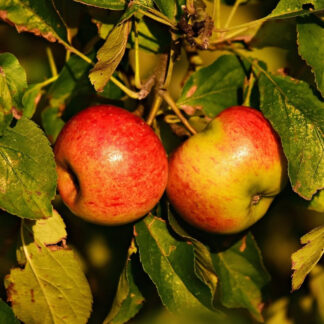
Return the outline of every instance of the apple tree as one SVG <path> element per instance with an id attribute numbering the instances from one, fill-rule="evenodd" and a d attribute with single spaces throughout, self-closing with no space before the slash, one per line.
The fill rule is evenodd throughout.
<path id="1" fill-rule="evenodd" d="M 0 243 L 0 323 L 50 324 L 113 323 L 249 323 L 324 323 L 324 267 L 321 259 L 324 246 L 324 0 L 4 0 L 0 0 Z M 64 125 L 80 112 L 93 105 L 115 105 L 139 117 L 156 133 L 168 156 L 184 143 L 196 137 L 191 154 L 198 159 L 206 139 L 203 134 L 211 121 L 228 108 L 234 106 L 251 106 L 267 120 L 278 137 L 286 165 L 283 169 L 284 187 L 271 196 L 271 204 L 264 217 L 248 228 L 238 226 L 239 232 L 221 234 L 199 229 L 183 220 L 178 210 L 165 193 L 152 209 L 137 221 L 117 226 L 105 226 L 85 221 L 70 212 L 57 189 L 58 178 L 53 147 Z M 221 200 L 235 221 L 239 211 L 230 198 L 220 198 L 232 180 L 240 191 L 247 169 L 235 169 L 236 178 L 224 180 L 208 201 L 212 205 Z M 198 217 L 205 218 L 208 210 L 182 201 Z M 225 159 L 227 140 L 218 135 L 224 154 L 217 153 L 217 161 Z M 224 176 L 228 164 L 223 161 L 224 169 L 210 175 L 218 180 Z M 255 133 L 255 142 L 267 148 L 261 133 Z M 98 178 L 110 181 L 108 176 L 98 177 L 104 170 L 97 168 Z M 202 166 L 208 179 L 210 164 Z M 127 129 L 127 137 L 134 137 L 134 129 Z M 200 183 L 201 177 L 194 174 L 192 182 Z M 234 133 L 245 123 L 235 123 Z M 193 190 L 187 197 L 194 200 L 196 194 Z M 177 177 L 187 165 L 185 159 Z M 89 176 L 89 187 L 96 176 Z M 206 184 L 202 190 L 208 193 L 210 189 Z M 99 140 L 92 147 L 101 146 Z"/>

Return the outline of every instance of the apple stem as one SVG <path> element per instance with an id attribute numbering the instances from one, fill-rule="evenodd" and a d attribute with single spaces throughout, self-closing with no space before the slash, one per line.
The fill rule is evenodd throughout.
<path id="1" fill-rule="evenodd" d="M 162 86 L 165 90 L 168 87 L 171 81 L 173 71 L 174 63 L 173 57 L 174 55 L 174 50 L 171 48 L 169 57 L 167 69 L 165 79 Z"/>
<path id="2" fill-rule="evenodd" d="M 86 62 L 91 65 L 94 66 L 94 63 L 89 57 L 78 50 L 71 45 L 67 43 L 64 42 L 63 44 L 67 49 L 73 53 L 78 56 Z"/>
<path id="3" fill-rule="evenodd" d="M 110 77 L 110 81 L 111 81 L 131 98 L 136 99 L 142 99 L 145 97 L 142 93 L 141 95 L 141 91 L 137 92 L 133 91 L 127 87 L 121 82 L 116 78 L 113 76 Z"/>
<path id="4" fill-rule="evenodd" d="M 156 94 L 154 98 L 152 107 L 149 113 L 149 115 L 146 122 L 149 126 L 151 126 L 157 114 L 162 102 L 162 97 L 160 95 Z"/>
<path id="5" fill-rule="evenodd" d="M 197 131 L 193 128 L 185 117 L 177 106 L 176 104 L 168 92 L 164 90 L 160 90 L 159 93 L 162 98 L 163 98 L 180 120 L 183 124 L 193 135 L 197 133 Z"/>
<path id="6" fill-rule="evenodd" d="M 220 27 L 220 10 L 221 12 L 220 5 L 221 0 L 214 0 L 213 3 L 213 7 L 212 18 L 217 29 L 221 28 Z"/>
<path id="7" fill-rule="evenodd" d="M 141 88 L 140 71 L 139 52 L 139 47 L 138 28 L 138 23 L 135 17 L 133 26 L 134 26 L 135 39 L 134 43 L 135 51 L 135 86 L 139 89 Z"/>
<path id="8" fill-rule="evenodd" d="M 249 107 L 250 105 L 250 99 L 252 91 L 255 81 L 254 73 L 252 72 L 251 71 L 250 76 L 248 82 L 248 86 L 245 98 L 243 104 L 243 106 L 245 106 Z"/>
<path id="9" fill-rule="evenodd" d="M 163 54 L 161 58 L 159 66 L 154 73 L 156 85 L 156 93 L 153 102 L 152 107 L 150 110 L 149 115 L 147 119 L 147 124 L 151 126 L 155 118 L 162 103 L 162 98 L 158 92 L 161 89 L 166 89 L 169 85 L 171 81 L 173 71 L 175 51 L 172 45 L 171 47 L 169 55 Z"/>
<path id="10" fill-rule="evenodd" d="M 228 17 L 224 26 L 224 28 L 228 28 L 240 4 L 244 2 L 246 0 L 236 0 L 232 8 Z"/>
<path id="11" fill-rule="evenodd" d="M 58 75 L 57 69 L 54 58 L 53 54 L 50 48 L 51 47 L 46 47 L 46 51 L 48 59 L 51 72 L 52 76 L 54 76 L 54 77 Z"/>
<path id="12" fill-rule="evenodd" d="M 58 79 L 58 75 L 56 75 L 38 84 L 38 87 L 41 88 L 46 86 L 52 83 Z"/>
<path id="13" fill-rule="evenodd" d="M 148 10 L 146 10 L 138 9 L 138 12 L 158 22 L 168 26 L 175 30 L 178 28 L 165 16 L 156 10 L 152 9 L 152 8 L 141 5 L 143 7 Z"/>

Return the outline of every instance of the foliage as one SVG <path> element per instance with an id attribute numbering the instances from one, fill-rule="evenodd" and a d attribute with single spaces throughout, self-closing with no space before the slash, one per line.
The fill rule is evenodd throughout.
<path id="1" fill-rule="evenodd" d="M 147 323 L 171 322 L 178 323 L 249 323 L 253 322 L 290 323 L 288 308 L 296 310 L 295 322 L 324 323 L 323 270 L 321 259 L 324 249 L 323 214 L 309 211 L 308 206 L 324 187 L 324 89 L 323 0 L 212 1 L 198 0 L 42 0 L 0 0 L 0 150 L 0 207 L 3 211 L 0 220 L 0 271 L 4 283 L 0 291 L 0 323 L 7 323 Z M 78 220 L 62 205 L 59 195 L 55 196 L 57 179 L 52 145 L 67 120 L 89 105 L 99 103 L 115 104 L 142 116 L 159 136 L 168 153 L 192 133 L 202 130 L 208 122 L 226 108 L 233 105 L 249 105 L 261 110 L 280 136 L 288 167 L 289 184 L 264 219 L 243 234 L 223 236 L 199 232 L 181 221 L 164 196 L 154 210 L 135 224 L 110 230 Z M 292 282 L 288 273 L 276 270 L 283 243 L 289 246 L 283 260 L 291 260 Z M 282 53 L 279 70 L 272 70 L 275 53 L 270 58 L 265 55 L 265 48 Z M 292 285 L 292 292 L 286 291 L 282 281 Z M 279 214 L 279 226 L 271 226 L 271 218 L 274 223 Z M 42 77 L 37 79 L 37 70 L 45 71 Z M 13 254 L 16 240 L 18 244 L 15 260 Z M 41 54 L 46 48 L 48 60 Z M 265 244 L 270 236 L 270 249 Z"/>

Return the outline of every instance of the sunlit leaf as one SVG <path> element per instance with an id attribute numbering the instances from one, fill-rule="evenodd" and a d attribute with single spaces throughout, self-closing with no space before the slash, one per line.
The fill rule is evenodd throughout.
<path id="1" fill-rule="evenodd" d="M 288 173 L 294 191 L 307 199 L 311 199 L 313 194 L 319 189 L 324 188 L 324 102 L 317 97 L 307 83 L 293 79 L 288 77 L 276 76 L 266 73 L 262 73 L 259 81 L 260 101 L 260 107 L 266 118 L 269 119 L 273 126 L 280 136 L 285 154 L 288 160 Z"/>
<path id="2" fill-rule="evenodd" d="M 176 13 L 176 2 L 173 0 L 154 0 L 157 6 L 161 11 L 164 15 L 171 19 L 173 19 Z"/>
<path id="3" fill-rule="evenodd" d="M 247 309 L 253 315 L 256 320 L 263 321 L 262 313 L 263 305 L 262 290 L 269 281 L 269 276 L 263 264 L 261 253 L 251 233 L 249 233 L 229 248 L 224 251 L 212 254 L 213 262 L 219 279 L 220 299 L 223 305 L 230 308 L 235 308 L 242 307 Z"/>
<path id="4" fill-rule="evenodd" d="M 32 118 L 34 114 L 36 111 L 37 105 L 41 97 L 42 93 L 42 86 L 39 84 L 32 84 L 34 85 L 30 85 L 23 95 L 22 102 L 24 109 L 23 115 L 28 118 Z"/>
<path id="5" fill-rule="evenodd" d="M 106 9 L 117 10 L 121 10 L 125 9 L 127 5 L 127 1 L 125 0 L 73 0 L 90 6 L 92 6 Z"/>
<path id="6" fill-rule="evenodd" d="M 324 226 L 316 228 L 315 229 L 301 237 L 300 242 L 305 245 L 304 247 L 292 254 L 292 269 L 294 272 L 292 278 L 292 289 L 294 290 L 299 289 L 308 274 L 315 266 L 318 262 L 322 256 L 324 252 Z"/>
<path id="7" fill-rule="evenodd" d="M 126 263 L 123 271 L 120 277 L 117 290 L 113 304 L 109 314 L 104 320 L 103 324 L 120 324 L 125 323 L 135 316 L 141 308 L 144 301 L 144 297 L 137 286 L 134 280 L 134 275 L 132 269 L 132 255 L 136 252 L 136 248 L 133 241 L 128 251 Z"/>
<path id="8" fill-rule="evenodd" d="M 43 37 L 52 42 L 57 41 L 63 43 L 67 43 L 67 36 L 65 27 L 53 6 L 51 1 L 47 0 L 42 1 L 36 0 L 0 0 L 0 18 L 9 23 L 13 24 L 19 32 L 27 31 Z"/>
<path id="9" fill-rule="evenodd" d="M 136 224 L 136 241 L 139 247 L 141 261 L 144 269 L 156 286 L 162 301 L 169 311 L 175 313 L 197 313 L 215 316 L 215 319 L 221 315 L 219 311 L 212 314 L 210 302 L 210 293 L 209 289 L 196 275 L 194 271 L 194 253 L 192 245 L 184 241 L 177 240 L 169 231 L 165 222 L 160 218 L 149 215 L 140 222 Z"/>
<path id="10" fill-rule="evenodd" d="M 324 34 L 323 21 L 318 18 L 314 16 L 309 17 L 301 18 L 298 19 L 297 29 L 298 33 L 298 50 L 300 54 L 309 66 L 310 65 L 315 76 L 315 80 L 318 88 L 324 97 L 324 42 L 322 41 L 324 38 Z"/>
<path id="11" fill-rule="evenodd" d="M 23 117 L 12 127 L 8 127 L 0 139 L 0 207 L 10 213 L 25 218 L 33 219 L 44 218 L 51 216 L 52 212 L 51 200 L 54 198 L 56 190 L 56 174 L 54 156 L 48 141 L 43 133 L 35 123 Z"/>
<path id="12" fill-rule="evenodd" d="M 241 61 L 234 55 L 226 55 L 222 56 L 210 65 L 201 69 L 190 76 L 190 77 L 184 86 L 182 93 L 177 103 L 180 108 L 202 109 L 210 118 L 216 116 L 219 112 L 228 107 L 235 105 L 239 103 L 239 98 L 238 94 L 243 85 L 243 82 L 246 74 L 249 69 L 249 64 Z"/>
<path id="13" fill-rule="evenodd" d="M 22 98 L 23 92 L 27 86 L 26 74 L 24 70 L 20 64 L 15 56 L 9 53 L 2 53 L 0 56 L 0 135 L 2 135 L 4 130 L 10 123 L 13 117 L 12 114 L 12 110 L 15 109 L 17 114 L 22 113 L 23 107 L 22 102 Z"/>
<path id="14" fill-rule="evenodd" d="M 16 268 L 11 270 L 10 274 L 6 277 L 5 284 L 7 290 L 8 298 L 12 303 L 14 312 L 19 319 L 26 323 L 61 324 L 79 324 L 86 323 L 91 311 L 92 298 L 89 286 L 78 262 L 74 255 L 73 251 L 65 246 L 65 242 L 66 234 L 63 222 L 58 214 L 54 214 L 54 218 L 52 219 L 37 221 L 23 221 L 21 226 L 21 242 L 20 253 L 24 253 L 25 264 L 23 268 Z M 60 245 L 53 245 L 53 242 L 58 242 L 62 241 Z M 52 228 L 55 228 L 55 233 L 52 232 Z M 47 233 L 51 233 L 49 239 Z"/>
<path id="15" fill-rule="evenodd" d="M 125 52 L 130 28 L 130 21 L 125 21 L 125 22 L 116 26 L 110 33 L 107 38 L 105 44 L 98 50 L 97 57 L 98 61 L 94 67 L 91 71 L 89 76 L 91 82 L 94 86 L 97 91 L 102 91 L 104 87 L 108 82 L 121 60 Z"/>
<path id="16" fill-rule="evenodd" d="M 315 8 L 315 10 L 319 10 L 324 9 L 324 1 L 322 0 L 280 0 L 275 8 L 268 17 L 273 18 L 279 18 L 292 17 L 306 14 L 313 11 Z"/>
<path id="17" fill-rule="evenodd" d="M 46 219 L 42 219 L 38 220 L 31 225 L 32 230 L 36 238 L 40 241 L 47 245 L 52 245 L 56 244 L 65 239 L 67 235 L 64 222 L 60 215 L 54 210 L 52 217 Z"/>
<path id="18" fill-rule="evenodd" d="M 195 271 L 197 275 L 209 288 L 211 293 L 210 298 L 211 305 L 212 305 L 215 297 L 218 280 L 213 264 L 211 254 L 207 247 L 200 242 L 196 239 L 190 236 L 179 224 L 177 220 L 169 209 L 169 220 L 170 224 L 175 232 L 182 237 L 192 243 L 194 248 L 195 262 Z"/>

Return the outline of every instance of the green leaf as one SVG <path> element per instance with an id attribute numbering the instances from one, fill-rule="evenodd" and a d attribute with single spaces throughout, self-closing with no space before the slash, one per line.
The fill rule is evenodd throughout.
<path id="1" fill-rule="evenodd" d="M 50 106 L 55 107 L 59 107 L 63 111 L 67 100 L 77 95 L 86 88 L 85 92 L 91 92 L 91 86 L 88 80 L 88 72 L 90 68 L 89 64 L 77 56 L 71 55 L 70 59 L 66 63 L 60 72 L 58 78 L 51 86 L 48 91 L 48 96 L 50 100 Z M 93 58 L 94 54 L 90 54 L 88 58 Z"/>
<path id="2" fill-rule="evenodd" d="M 324 34 L 323 21 L 315 16 L 311 16 L 307 17 L 298 19 L 297 29 L 298 35 L 298 49 L 299 53 L 309 66 L 311 67 L 314 74 L 317 87 L 320 92 L 324 97 L 324 44 L 322 40 L 324 39 Z"/>
<path id="3" fill-rule="evenodd" d="M 138 24 L 138 36 L 139 44 L 140 48 L 150 52 L 157 53 L 161 53 L 166 51 L 170 46 L 171 40 L 171 36 L 167 28 L 159 23 L 147 18 L 148 17 L 143 17 Z M 135 32 L 131 32 L 129 39 L 129 43 L 133 48 L 135 40 Z"/>
<path id="4" fill-rule="evenodd" d="M 55 197 L 57 179 L 55 167 L 54 155 L 44 134 L 34 122 L 22 117 L 14 127 L 8 127 L 0 139 L 0 207 L 10 213 L 18 216 L 24 218 L 34 219 L 50 217 L 52 214 L 51 200 Z"/>
<path id="5" fill-rule="evenodd" d="M 0 54 L 0 135 L 2 135 L 5 129 L 11 122 L 13 117 L 12 114 L 12 109 L 17 110 L 17 113 L 21 112 L 23 108 L 22 103 L 22 98 L 23 92 L 27 86 L 26 74 L 24 70 L 15 56 L 9 53 Z"/>
<path id="6" fill-rule="evenodd" d="M 40 241 L 47 245 L 52 245 L 56 244 L 65 239 L 67 235 L 65 227 L 63 220 L 58 213 L 54 209 L 52 217 L 46 219 L 42 219 L 38 220 L 31 225 L 32 230 L 36 238 Z"/>
<path id="7" fill-rule="evenodd" d="M 267 21 L 260 27 L 250 43 L 252 47 L 260 48 L 269 47 L 277 47 L 288 50 L 293 49 L 295 52 L 296 44 L 296 37 L 297 39 L 296 30 L 296 20 L 276 20 L 274 21 Z"/>
<path id="8" fill-rule="evenodd" d="M 265 116 L 271 123 L 280 136 L 285 154 L 288 160 L 288 173 L 294 191 L 306 199 L 311 199 L 313 194 L 319 189 L 324 188 L 324 102 L 318 99 L 308 84 L 302 81 L 295 80 L 289 77 L 275 76 L 268 73 L 264 72 L 259 79 L 260 103 L 260 107 Z"/>
<path id="9" fill-rule="evenodd" d="M 102 92 L 98 93 L 99 96 L 109 99 L 114 100 L 119 100 L 125 95 L 124 92 L 111 81 L 109 81 L 105 86 Z M 119 79 L 117 73 L 114 73 L 113 76 L 117 79 Z"/>
<path id="10" fill-rule="evenodd" d="M 216 116 L 219 112 L 228 107 L 235 105 L 239 103 L 238 90 L 242 88 L 244 79 L 246 74 L 249 69 L 249 64 L 241 61 L 234 55 L 225 55 L 222 56 L 209 66 L 201 69 L 190 76 L 184 87 L 181 95 L 177 103 L 180 108 L 201 109 L 210 117 Z"/>
<path id="11" fill-rule="evenodd" d="M 27 0 L 0 0 L 0 18 L 9 23 L 13 24 L 19 32 L 27 31 L 43 37 L 52 42 L 58 41 L 62 43 L 67 43 L 67 36 L 65 27 L 57 13 L 53 7 L 51 1 Z"/>
<path id="12" fill-rule="evenodd" d="M 149 215 L 135 225 L 136 233 L 136 242 L 139 247 L 141 261 L 144 269 L 156 286 L 162 301 L 169 311 L 178 314 L 189 313 L 211 314 L 216 317 L 222 316 L 219 311 L 212 314 L 210 302 L 210 293 L 209 288 L 195 275 L 194 254 L 192 245 L 186 242 L 178 240 L 170 233 L 165 222 L 160 218 Z"/>
<path id="13" fill-rule="evenodd" d="M 312 200 L 305 202 L 307 201 L 303 201 L 304 204 L 306 202 L 307 209 L 320 213 L 324 213 L 324 189 L 320 190 L 312 197 Z"/>
<path id="14" fill-rule="evenodd" d="M 135 316 L 141 308 L 144 301 L 144 297 L 138 288 L 134 280 L 134 275 L 132 269 L 132 261 L 131 257 L 136 251 L 135 243 L 132 241 L 131 245 L 129 249 L 125 267 L 120 277 L 119 281 L 116 295 L 110 312 L 102 324 L 120 324 L 125 323 Z"/>
<path id="15" fill-rule="evenodd" d="M 168 154 L 169 154 L 178 147 L 181 143 L 181 139 L 174 133 L 169 125 L 163 120 L 158 120 L 158 129 L 154 130 L 159 133 L 158 134 L 167 153 Z"/>
<path id="16" fill-rule="evenodd" d="M 154 0 L 155 3 L 162 13 L 170 19 L 173 19 L 176 13 L 176 2 L 173 0 Z"/>
<path id="17" fill-rule="evenodd" d="M 126 9 L 128 1 L 124 0 L 73 0 L 77 2 L 78 2 L 91 6 L 107 9 L 114 10 L 122 10 Z"/>
<path id="18" fill-rule="evenodd" d="M 324 9 L 324 0 L 280 0 L 275 8 L 268 17 L 271 18 L 285 18 L 285 16 L 290 17 L 292 17 L 309 13 L 311 11 L 312 13 L 314 9 L 319 10 Z"/>
<path id="19" fill-rule="evenodd" d="M 209 287 L 210 291 L 210 302 L 212 306 L 215 297 L 218 280 L 213 264 L 211 254 L 207 247 L 199 241 L 188 234 L 180 225 L 177 220 L 174 216 L 169 209 L 168 212 L 168 216 L 169 222 L 173 230 L 184 239 L 192 243 L 194 249 L 195 265 L 195 272 L 198 277 Z"/>
<path id="20" fill-rule="evenodd" d="M 105 40 L 109 34 L 117 24 L 121 22 L 121 19 L 123 15 L 123 12 L 119 11 L 104 12 L 100 10 L 91 10 L 90 13 L 92 18 L 92 22 L 95 23 L 98 29 L 98 33 L 100 37 L 101 38 Z"/>
<path id="21" fill-rule="evenodd" d="M 41 115 L 42 121 L 42 125 L 51 143 L 54 143 L 64 124 L 64 122 L 61 117 L 63 112 L 68 104 L 75 98 L 80 98 L 83 100 L 84 95 L 88 100 L 94 92 L 93 88 L 88 78 L 88 73 L 90 68 L 89 64 L 77 56 L 71 55 L 70 59 L 66 63 L 60 72 L 56 81 L 52 84 L 47 93 L 49 100 L 49 106 L 44 109 Z M 94 53 L 93 53 L 88 56 L 92 59 L 94 57 Z M 78 106 L 76 110 L 80 110 L 83 106 Z M 87 104 L 87 99 L 82 103 Z"/>
<path id="22" fill-rule="evenodd" d="M 26 263 L 23 268 L 16 268 L 11 270 L 10 274 L 6 277 L 5 284 L 7 290 L 8 298 L 12 303 L 14 312 L 21 321 L 28 323 L 56 324 L 79 324 L 86 323 L 91 311 L 92 298 L 90 288 L 78 262 L 73 253 L 73 251 L 66 247 L 65 242 L 66 234 L 63 222 L 58 214 L 54 215 L 54 219 L 42 220 L 42 225 L 34 221 L 22 221 L 21 230 L 21 246 L 20 250 L 24 253 Z M 58 242 L 61 239 L 60 245 L 51 245 L 54 241 Z M 46 238 L 47 233 L 51 234 L 50 238 Z M 54 227 L 56 233 L 50 233 Z"/>
<path id="23" fill-rule="evenodd" d="M 105 44 L 98 50 L 97 57 L 98 61 L 94 67 L 91 71 L 89 76 L 91 82 L 94 86 L 97 91 L 102 91 L 104 87 L 108 82 L 121 60 L 125 52 L 129 33 L 130 29 L 130 21 L 126 21 L 118 25 L 111 31 L 107 38 Z"/>
<path id="24" fill-rule="evenodd" d="M 59 108 L 57 107 L 51 107 L 51 106 L 44 109 L 41 114 L 42 124 L 46 134 L 48 137 L 51 143 L 55 143 L 56 140 L 65 123 L 64 122 L 61 117 L 61 112 Z"/>
<path id="25" fill-rule="evenodd" d="M 24 94 L 22 99 L 22 103 L 24 107 L 24 111 L 23 115 L 28 118 L 32 118 L 34 114 L 36 111 L 37 105 L 39 101 L 42 94 L 42 88 L 41 84 L 35 84 L 28 86 L 28 88 Z"/>
<path id="26" fill-rule="evenodd" d="M 66 28 L 67 32 L 67 37 L 70 43 L 72 43 L 72 39 L 76 36 L 81 26 L 80 22 L 81 22 L 84 7 L 80 4 L 73 1 L 59 0 L 54 0 L 53 4 L 56 10 L 60 16 Z"/>
<path id="27" fill-rule="evenodd" d="M 300 238 L 301 244 L 305 244 L 305 246 L 299 250 L 292 254 L 292 270 L 294 270 L 292 277 L 292 290 L 299 289 L 308 274 L 314 267 L 318 262 L 322 256 L 324 252 L 324 226 L 322 226 L 314 229 Z"/>
<path id="28" fill-rule="evenodd" d="M 0 299 L 0 323 L 9 324 L 19 324 L 20 322 L 16 319 L 12 310 L 4 301 Z"/>
<path id="29" fill-rule="evenodd" d="M 263 264 L 262 257 L 259 249 L 252 234 L 249 233 L 229 248 L 224 251 L 212 254 L 213 263 L 215 267 L 219 280 L 220 299 L 222 304 L 229 308 L 238 308 L 242 307 L 247 309 L 257 321 L 264 321 L 261 313 L 263 306 L 261 289 L 269 282 L 269 276 Z"/>
<path id="30" fill-rule="evenodd" d="M 158 53 L 163 52 L 170 46 L 171 38 L 169 31 L 165 26 L 155 21 L 144 16 L 138 15 L 142 17 L 140 17 L 137 25 L 138 29 L 138 36 L 139 44 L 140 48 L 150 52 Z M 136 8 L 141 8 L 141 6 L 136 4 L 127 9 L 127 13 L 123 15 L 119 12 L 112 12 L 108 14 L 103 15 L 103 12 L 96 12 L 92 13 L 93 17 L 93 20 L 96 24 L 98 28 L 100 37 L 106 39 L 109 34 L 115 25 L 127 18 L 129 19 L 136 12 Z M 132 31 L 128 40 L 128 47 L 134 47 L 135 37 L 135 33 L 136 32 Z"/>

